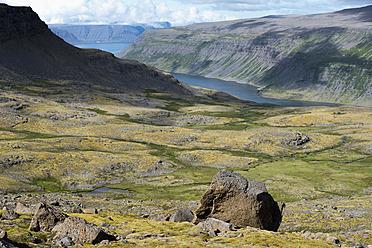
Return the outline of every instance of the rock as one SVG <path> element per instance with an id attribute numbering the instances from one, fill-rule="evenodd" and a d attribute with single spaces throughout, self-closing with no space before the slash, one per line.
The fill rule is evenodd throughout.
<path id="1" fill-rule="evenodd" d="M 44 232 L 48 232 L 52 230 L 55 225 L 64 221 L 68 216 L 55 208 L 43 202 L 40 202 L 36 207 L 36 212 L 31 221 L 29 229 L 31 231 L 40 232 L 38 231 Z"/>
<path id="2" fill-rule="evenodd" d="M 97 214 L 98 213 L 97 209 L 93 208 L 95 209 L 82 209 L 83 213 L 88 214 Z"/>
<path id="3" fill-rule="evenodd" d="M 83 219 L 78 217 L 69 217 L 62 223 L 60 223 L 54 227 L 52 231 L 57 233 L 54 239 L 59 239 L 62 237 L 69 236 L 75 244 L 79 244 L 84 245 L 82 244 L 88 243 L 97 244 L 104 240 L 113 241 L 117 239 L 114 236 L 105 232 L 102 228 L 92 223 L 90 223 Z"/>
<path id="4" fill-rule="evenodd" d="M 172 215 L 163 213 L 160 213 L 156 214 L 150 214 L 148 218 L 151 220 L 158 221 L 169 221 L 171 217 L 171 216 Z"/>
<path id="5" fill-rule="evenodd" d="M 207 218 L 207 220 L 199 223 L 198 226 L 199 226 L 211 236 L 217 236 L 218 233 L 222 232 L 231 231 L 232 229 L 232 225 L 229 223 L 213 218 Z"/>
<path id="6" fill-rule="evenodd" d="M 276 232 L 281 222 L 284 203 L 278 203 L 273 200 L 272 196 L 268 193 L 264 184 L 260 182 L 253 181 L 245 178 L 238 173 L 234 173 L 224 170 L 222 170 L 214 176 L 211 184 L 201 199 L 201 203 L 195 213 L 196 217 L 193 222 L 196 224 L 208 218 L 215 218 L 232 224 L 237 227 L 244 227 L 249 226 Z"/>
<path id="7" fill-rule="evenodd" d="M 14 220 L 18 218 L 19 217 L 19 213 L 18 215 L 15 211 L 11 210 L 8 210 L 2 214 L 1 219 L 6 220 Z"/>
<path id="8" fill-rule="evenodd" d="M 170 221 L 175 222 L 192 222 L 195 217 L 191 210 L 189 208 L 185 207 L 175 213 L 171 218 Z"/>
<path id="9" fill-rule="evenodd" d="M 7 241 L 8 240 L 5 240 L 1 238 L 0 239 L 0 248 L 10 248 L 17 247 L 15 246 Z"/>
<path id="10" fill-rule="evenodd" d="M 14 211 L 18 213 L 24 214 L 28 214 L 35 213 L 35 210 L 31 207 L 23 203 L 19 202 L 18 201 L 16 207 Z"/>
<path id="11" fill-rule="evenodd" d="M 57 241 L 55 244 L 58 248 L 58 246 L 65 247 L 72 246 L 76 244 L 72 241 L 71 237 L 67 236 L 63 238 L 62 239 Z"/>
<path id="12" fill-rule="evenodd" d="M 70 211 L 72 213 L 83 213 L 83 210 L 79 207 L 75 206 L 71 208 Z"/>
<path id="13" fill-rule="evenodd" d="M 7 237 L 7 232 L 4 230 L 0 228 L 0 238 L 2 239 L 6 239 Z"/>

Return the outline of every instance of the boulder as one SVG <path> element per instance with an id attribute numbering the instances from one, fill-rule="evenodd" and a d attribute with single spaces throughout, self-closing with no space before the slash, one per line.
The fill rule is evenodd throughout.
<path id="1" fill-rule="evenodd" d="M 0 237 L 0 248 L 12 248 L 17 247 L 15 246 L 7 241 L 8 240 L 2 239 Z"/>
<path id="2" fill-rule="evenodd" d="M 7 232 L 4 230 L 0 228 L 0 238 L 3 239 L 7 239 Z"/>
<path id="3" fill-rule="evenodd" d="M 2 214 L 1 219 L 6 220 L 14 220 L 18 218 L 19 216 L 19 214 L 18 214 L 12 210 L 8 210 Z"/>
<path id="4" fill-rule="evenodd" d="M 201 199 L 201 203 L 195 213 L 196 217 L 193 222 L 196 224 L 208 218 L 215 218 L 232 224 L 237 227 L 244 227 L 249 226 L 276 232 L 281 222 L 284 204 L 275 202 L 270 194 L 267 192 L 266 187 L 263 183 L 247 179 L 240 174 L 222 170 L 214 176 L 211 184 Z"/>
<path id="5" fill-rule="evenodd" d="M 213 218 L 207 218 L 207 220 L 199 223 L 198 226 L 199 226 L 211 236 L 217 236 L 217 233 L 231 231 L 232 229 L 232 225 L 229 223 Z"/>
<path id="6" fill-rule="evenodd" d="M 28 214 L 35 213 L 35 210 L 31 207 L 23 203 L 19 202 L 18 201 L 16 207 L 14 211 L 18 213 L 24 214 Z"/>
<path id="7" fill-rule="evenodd" d="M 170 221 L 175 222 L 192 222 L 195 217 L 195 216 L 189 208 L 185 207 L 175 213 L 170 219 Z"/>
<path id="8" fill-rule="evenodd" d="M 60 247 L 66 247 L 75 245 L 71 238 L 67 236 L 65 237 L 64 237 L 56 242 L 55 245 L 55 246 Z"/>
<path id="9" fill-rule="evenodd" d="M 29 229 L 31 231 L 40 232 L 38 231 L 45 232 L 50 232 L 53 228 L 53 227 L 59 223 L 63 222 L 68 216 L 59 210 L 43 202 L 40 202 L 36 207 L 36 211 L 31 221 Z"/>
<path id="10" fill-rule="evenodd" d="M 56 233 L 54 240 L 60 240 L 65 237 L 70 237 L 72 241 L 76 244 L 82 244 L 88 243 L 97 244 L 104 240 L 112 241 L 116 240 L 115 236 L 108 233 L 103 229 L 92 223 L 90 223 L 83 219 L 78 217 L 69 217 L 62 223 L 60 223 L 54 227 L 52 231 Z"/>
<path id="11" fill-rule="evenodd" d="M 171 217 L 171 215 L 169 214 L 161 213 L 157 213 L 155 214 L 151 214 L 147 217 L 151 220 L 158 221 L 169 221 Z"/>
<path id="12" fill-rule="evenodd" d="M 82 212 L 86 214 L 98 214 L 98 213 L 97 209 L 93 208 L 94 209 L 82 209 Z"/>

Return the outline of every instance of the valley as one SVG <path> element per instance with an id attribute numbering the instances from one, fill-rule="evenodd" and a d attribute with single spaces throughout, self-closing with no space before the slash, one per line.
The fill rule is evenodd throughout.
<path id="1" fill-rule="evenodd" d="M 134 43 L 116 55 L 121 58 L 134 59 L 170 72 L 203 76 L 252 84 L 261 88 L 261 94 L 266 97 L 295 100 L 327 102 L 371 106 L 371 43 L 371 5 L 357 9 L 347 9 L 339 12 L 311 15 L 270 16 L 259 18 L 197 24 L 179 27 L 147 31 L 142 34 Z"/>
<path id="2" fill-rule="evenodd" d="M 372 243 L 371 221 L 372 203 L 372 108 L 347 105 L 323 106 L 283 106 L 243 100 L 223 92 L 185 84 L 169 73 L 132 60 L 121 60 L 106 52 L 92 49 L 77 49 L 54 35 L 29 7 L 11 7 L 0 3 L 0 21 L 5 24 L 0 31 L 0 208 L 0 246 L 13 247 L 99 246 L 104 247 L 293 247 L 369 247 Z M 268 203 L 277 206 L 280 217 L 274 220 L 281 226 L 270 231 L 248 226 L 237 226 L 227 222 L 228 230 L 210 231 L 193 221 L 175 221 L 175 215 L 186 208 L 193 215 L 202 204 L 202 199 L 217 175 L 222 172 L 226 175 L 234 175 L 247 183 L 240 187 L 241 192 L 250 191 L 258 203 L 252 214 L 262 214 L 260 206 Z M 88 230 L 96 232 L 96 239 L 81 240 L 87 236 Z M 223 198 L 234 199 L 229 192 Z M 259 201 L 261 197 L 272 200 Z"/>

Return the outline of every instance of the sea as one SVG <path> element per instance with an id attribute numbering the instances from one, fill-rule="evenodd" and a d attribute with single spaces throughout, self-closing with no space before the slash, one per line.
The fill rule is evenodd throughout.
<path id="1" fill-rule="evenodd" d="M 100 43 L 96 42 L 98 43 L 90 43 L 72 44 L 75 46 L 81 48 L 93 48 L 98 49 L 109 52 L 115 54 L 123 50 L 131 44 L 131 42 L 118 42 L 104 43 Z"/>
<path id="2" fill-rule="evenodd" d="M 257 94 L 258 90 L 255 86 L 247 84 L 243 84 L 232 81 L 226 81 L 218 79 L 202 77 L 201 76 L 181 74 L 177 73 L 172 73 L 173 76 L 187 84 L 191 86 L 197 86 L 206 88 L 214 90 L 222 91 L 240 98 L 244 100 L 251 101 L 258 103 L 265 103 L 272 104 L 289 107 L 316 106 L 341 106 L 338 104 L 315 102 L 302 101 L 282 100 L 267 98 L 262 97 Z M 98 49 L 109 52 L 115 54 L 123 50 L 131 44 L 130 42 L 122 42 L 120 43 L 84 43 L 74 45 L 80 48 L 93 48 Z"/>

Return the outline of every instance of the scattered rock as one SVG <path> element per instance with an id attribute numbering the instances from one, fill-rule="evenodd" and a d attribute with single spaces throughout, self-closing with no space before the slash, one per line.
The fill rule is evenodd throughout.
<path id="1" fill-rule="evenodd" d="M 76 244 L 72 241 L 71 237 L 67 236 L 57 241 L 55 244 L 58 248 L 58 246 L 65 247 L 72 246 Z"/>
<path id="2" fill-rule="evenodd" d="M 171 216 L 172 215 L 163 213 L 160 213 L 156 214 L 150 214 L 148 218 L 151 220 L 158 221 L 169 221 L 171 217 Z"/>
<path id="3" fill-rule="evenodd" d="M 229 223 L 213 218 L 207 218 L 207 220 L 199 223 L 198 226 L 199 226 L 211 236 L 217 236 L 218 233 L 222 232 L 231 231 L 232 229 L 232 225 Z"/>
<path id="4" fill-rule="evenodd" d="M 19 202 L 18 201 L 16 207 L 14 211 L 18 213 L 24 214 L 28 214 L 35 213 L 35 210 L 31 207 L 23 203 Z"/>
<path id="5" fill-rule="evenodd" d="M 18 215 L 15 211 L 11 210 L 8 210 L 2 214 L 1 219 L 8 220 L 14 220 L 18 218 L 19 217 L 19 213 Z"/>
<path id="6" fill-rule="evenodd" d="M 0 228 L 0 238 L 2 239 L 6 239 L 7 237 L 7 232 L 4 230 Z"/>
<path id="7" fill-rule="evenodd" d="M 195 217 L 195 216 L 189 208 L 185 207 L 175 213 L 170 219 L 170 221 L 175 222 L 192 222 Z"/>
<path id="8" fill-rule="evenodd" d="M 57 233 L 54 239 L 60 239 L 66 236 L 69 236 L 75 244 L 79 244 L 84 245 L 82 244 L 88 243 L 97 244 L 104 240 L 112 241 L 116 240 L 115 236 L 111 235 L 106 232 L 100 227 L 92 223 L 90 223 L 83 219 L 78 217 L 67 217 L 63 223 L 60 223 L 54 227 L 52 231 Z"/>
<path id="9" fill-rule="evenodd" d="M 263 183 L 250 180 L 245 178 L 238 173 L 234 173 L 224 170 L 222 170 L 214 176 L 212 183 L 202 197 L 200 205 L 195 213 L 196 217 L 193 222 L 197 223 L 210 217 L 218 219 L 230 223 L 235 226 L 240 227 L 250 226 L 271 231 L 277 231 L 281 222 L 284 204 L 275 202 L 272 197 L 267 191 Z"/>
<path id="10" fill-rule="evenodd" d="M 98 213 L 97 209 L 93 208 L 95 209 L 82 209 L 83 213 L 88 214 L 98 214 Z"/>
<path id="11" fill-rule="evenodd" d="M 1 238 L 0 239 L 0 248 L 10 248 L 17 247 L 7 241 Z"/>
<path id="12" fill-rule="evenodd" d="M 42 202 L 38 204 L 36 208 L 36 212 L 31 221 L 29 229 L 31 231 L 40 232 L 38 231 L 44 232 L 48 232 L 52 230 L 55 225 L 64 221 L 68 216 L 55 208 L 43 202 Z"/>

